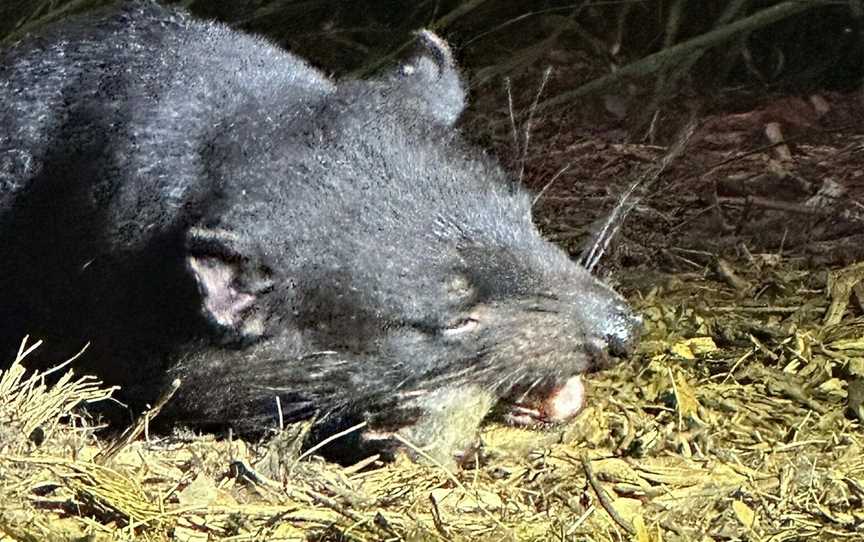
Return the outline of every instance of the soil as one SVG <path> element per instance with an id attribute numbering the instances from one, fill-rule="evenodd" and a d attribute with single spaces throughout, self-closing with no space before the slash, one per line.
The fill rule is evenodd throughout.
<path id="1" fill-rule="evenodd" d="M 485 127 L 489 143 L 515 173 L 522 171 L 523 182 L 541 195 L 536 204 L 537 221 L 549 237 L 577 254 L 633 182 L 643 178 L 641 199 L 624 222 L 609 267 L 624 269 L 647 268 L 664 272 L 699 271 L 718 257 L 737 259 L 764 252 L 795 260 L 806 267 L 843 266 L 864 258 L 864 95 L 861 91 L 816 93 L 800 96 L 751 92 L 711 99 L 687 99 L 686 107 L 660 109 L 648 126 L 633 126 L 639 112 L 615 118 L 603 104 L 615 101 L 628 110 L 639 109 L 639 98 L 604 97 L 585 107 L 539 114 L 533 120 L 527 153 L 515 148 L 512 123 L 497 120 L 509 114 L 492 104 L 500 95 L 478 100 L 472 111 L 472 126 Z M 683 154 L 669 166 L 652 186 L 647 179 L 693 114 L 697 127 Z M 528 112 L 516 112 L 517 139 L 523 142 Z M 528 94 L 513 101 L 530 104 L 534 97 Z"/>

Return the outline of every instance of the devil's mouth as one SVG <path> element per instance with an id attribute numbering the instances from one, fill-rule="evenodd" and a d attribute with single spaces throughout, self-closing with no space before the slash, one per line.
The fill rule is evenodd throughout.
<path id="1" fill-rule="evenodd" d="M 524 426 L 550 425 L 563 423 L 572 419 L 581 411 L 585 404 L 586 395 L 584 383 L 581 374 L 577 374 L 561 382 L 549 384 L 522 396 L 508 404 L 504 417 L 505 421 L 513 425 Z"/>

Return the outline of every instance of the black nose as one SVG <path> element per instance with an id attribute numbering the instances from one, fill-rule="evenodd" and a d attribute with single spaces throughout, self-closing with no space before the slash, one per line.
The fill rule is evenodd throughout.
<path id="1" fill-rule="evenodd" d="M 643 326 L 642 316 L 632 313 L 629 309 L 625 309 L 617 313 L 613 319 L 605 337 L 608 347 L 609 354 L 616 357 L 623 358 L 629 357 L 635 350 L 640 338 Z"/>

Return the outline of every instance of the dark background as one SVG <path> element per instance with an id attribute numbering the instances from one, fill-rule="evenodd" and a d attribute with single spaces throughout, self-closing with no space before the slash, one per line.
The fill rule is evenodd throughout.
<path id="1" fill-rule="evenodd" d="M 186 7 L 198 16 L 216 19 L 268 37 L 312 61 L 316 66 L 337 75 L 372 71 L 381 60 L 410 41 L 413 30 L 430 27 L 452 44 L 474 87 L 498 81 L 505 76 L 518 80 L 549 64 L 567 69 L 578 65 L 583 83 L 645 56 L 767 9 L 798 3 L 807 9 L 766 27 L 739 32 L 707 52 L 688 68 L 686 86 L 699 93 L 715 92 L 730 85 L 852 88 L 860 83 L 864 58 L 861 3 L 857 1 L 803 0 L 799 2 L 690 0 L 666 1 L 578 1 L 472 0 L 370 1 L 366 0 L 252 1 L 189 0 L 163 2 Z M 105 0 L 65 0 L 37 1 L 7 0 L 0 5 L 0 37 L 9 40 L 53 20 L 113 3 Z"/>
<path id="2" fill-rule="evenodd" d="M 754 250 L 800 249 L 810 258 L 816 245 L 819 262 L 837 264 L 864 258 L 864 222 L 857 215 L 861 160 L 855 137 L 864 132 L 864 102 L 861 91 L 864 74 L 864 4 L 859 0 L 718 0 L 575 1 L 480 0 L 370 1 L 366 0 L 252 1 L 189 0 L 165 3 L 185 7 L 198 16 L 221 20 L 235 27 L 267 36 L 335 77 L 365 76 L 395 61 L 411 47 L 413 31 L 428 27 L 450 42 L 470 87 L 470 105 L 460 124 L 465 135 L 491 151 L 530 188 L 544 193 L 535 210 L 540 227 L 576 255 L 584 246 L 594 225 L 610 212 L 627 186 L 657 165 L 691 118 L 702 125 L 687 152 L 647 194 L 625 223 L 620 237 L 626 246 L 617 261 L 625 267 L 643 264 L 682 269 L 678 257 L 668 257 L 669 247 L 739 256 L 742 242 Z M 0 1 L 0 47 L 49 23 L 113 3 L 106 0 Z M 772 140 L 764 134 L 770 124 L 779 124 L 782 136 L 795 142 L 791 149 L 794 159 L 776 167 Z M 816 214 L 803 207 L 829 180 L 836 181 L 845 192 Z M 828 112 L 814 110 L 814 98 L 828 104 Z M 728 162 L 736 154 L 751 160 Z M 692 256 L 682 268 L 692 268 Z"/>

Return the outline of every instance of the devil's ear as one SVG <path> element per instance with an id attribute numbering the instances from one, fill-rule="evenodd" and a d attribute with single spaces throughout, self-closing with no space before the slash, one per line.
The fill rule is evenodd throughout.
<path id="1" fill-rule="evenodd" d="M 259 254 L 240 239 L 236 234 L 223 230 L 215 229 L 193 228 L 187 233 L 187 266 L 198 286 L 201 297 L 201 309 L 206 318 L 231 341 L 241 341 L 254 340 L 264 334 L 265 308 L 261 302 L 261 295 L 273 287 L 269 271 L 261 264 Z"/>
<path id="2" fill-rule="evenodd" d="M 415 54 L 384 77 L 393 92 L 390 94 L 402 98 L 406 103 L 402 105 L 415 109 L 426 117 L 448 126 L 454 124 L 464 109 L 466 101 L 465 88 L 451 50 L 444 40 L 429 30 L 420 30 L 417 34 L 418 43 Z"/>

